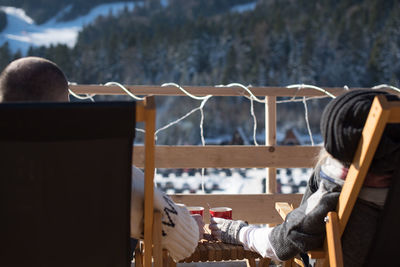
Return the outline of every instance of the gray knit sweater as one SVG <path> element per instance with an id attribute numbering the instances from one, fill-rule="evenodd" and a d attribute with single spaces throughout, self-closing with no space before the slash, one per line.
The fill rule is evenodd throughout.
<path id="1" fill-rule="evenodd" d="M 283 224 L 274 227 L 269 236 L 271 244 L 278 258 L 282 260 L 287 260 L 300 253 L 319 248 L 323 246 L 325 235 L 325 227 L 324 218 L 328 211 L 335 210 L 341 189 L 341 185 L 320 177 L 318 167 L 310 179 L 300 207 L 290 213 Z M 356 203 L 342 238 L 344 265 L 354 267 L 363 265 L 375 232 L 378 217 L 382 207 L 373 203 L 359 198 Z"/>

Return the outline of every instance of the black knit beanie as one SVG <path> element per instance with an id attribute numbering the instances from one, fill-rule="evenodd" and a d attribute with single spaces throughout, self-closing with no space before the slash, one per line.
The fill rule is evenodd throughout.
<path id="1" fill-rule="evenodd" d="M 374 98 L 376 95 L 385 95 L 388 100 L 400 100 L 397 96 L 382 91 L 372 90 L 352 90 L 340 95 L 331 101 L 326 107 L 322 115 L 320 126 L 325 148 L 332 156 L 350 166 L 359 142 L 364 125 Z M 400 162 L 400 127 L 398 124 L 394 125 L 389 124 L 386 128 L 382 137 L 369 171 L 376 173 L 391 173 Z"/>

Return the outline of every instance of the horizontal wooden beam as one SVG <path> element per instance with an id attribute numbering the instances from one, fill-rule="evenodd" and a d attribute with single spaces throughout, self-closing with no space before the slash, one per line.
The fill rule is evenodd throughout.
<path id="1" fill-rule="evenodd" d="M 314 89 L 306 88 L 299 90 L 297 88 L 275 87 L 249 87 L 252 93 L 257 96 L 309 96 L 325 96 L 325 93 Z M 238 96 L 249 95 L 242 87 L 225 87 L 203 86 L 184 86 L 185 90 L 194 95 L 199 96 L 211 95 L 218 96 Z M 130 92 L 136 95 L 153 95 L 176 96 L 184 96 L 185 94 L 176 87 L 172 86 L 165 87 L 148 85 L 124 85 Z M 92 85 L 70 85 L 69 87 L 74 93 L 81 94 L 115 95 L 125 95 L 126 93 L 120 87 L 116 86 Z M 346 91 L 344 88 L 338 87 L 340 88 L 323 88 L 334 95 L 338 95 Z"/>
<path id="2" fill-rule="evenodd" d="M 155 157 L 155 164 L 156 168 L 263 168 L 267 167 L 280 168 L 291 168 L 312 167 L 314 166 L 321 147 L 317 146 L 203 146 L 156 146 Z M 144 150 L 143 146 L 134 146 L 133 164 L 139 167 L 144 167 Z"/>
<path id="3" fill-rule="evenodd" d="M 275 209 L 275 202 L 287 202 L 291 204 L 295 207 L 298 207 L 301 201 L 302 195 L 300 194 L 223 194 L 177 194 L 171 196 L 175 202 L 184 204 L 187 206 L 201 206 L 205 208 L 204 217 L 205 224 L 209 222 L 208 204 L 211 207 L 232 207 L 233 219 L 239 219 L 248 221 L 249 223 L 260 224 L 277 224 L 282 222 L 282 218 Z"/>

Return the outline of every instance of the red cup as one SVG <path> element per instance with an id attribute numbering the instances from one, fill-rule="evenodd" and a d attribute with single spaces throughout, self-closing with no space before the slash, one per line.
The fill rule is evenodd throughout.
<path id="1" fill-rule="evenodd" d="M 204 208 L 199 206 L 190 206 L 186 208 L 189 210 L 190 214 L 199 214 L 203 217 L 204 212 Z"/>
<path id="2" fill-rule="evenodd" d="M 232 209 L 228 207 L 216 207 L 214 208 L 210 208 L 209 211 L 211 217 L 216 217 L 226 219 L 232 219 Z"/>

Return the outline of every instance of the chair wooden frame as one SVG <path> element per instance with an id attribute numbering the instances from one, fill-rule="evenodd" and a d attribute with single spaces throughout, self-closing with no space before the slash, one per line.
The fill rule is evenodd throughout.
<path id="1" fill-rule="evenodd" d="M 339 198 L 336 211 L 327 213 L 326 224 L 326 233 L 327 231 L 326 241 L 323 249 L 308 252 L 310 258 L 320 259 L 324 259 L 320 266 L 328 266 L 339 267 L 343 266 L 343 260 L 341 244 L 341 237 L 344 231 L 362 186 L 386 125 L 389 123 L 400 123 L 400 101 L 387 101 L 386 97 L 381 95 L 375 97 L 365 124 L 357 150 L 349 170 Z M 292 209 L 288 203 L 276 203 L 276 209 L 284 219 Z"/>
<path id="2" fill-rule="evenodd" d="M 136 122 L 145 122 L 145 140 L 144 144 L 145 148 L 145 155 L 144 174 L 145 178 L 144 199 L 144 239 L 143 246 L 140 252 L 143 252 L 143 255 L 138 255 L 142 253 L 136 253 L 136 259 L 146 267 L 152 266 L 152 255 L 154 259 L 155 266 L 161 266 L 160 263 L 162 251 L 161 246 L 161 217 L 160 213 L 154 213 L 154 183 L 155 161 L 155 127 L 156 113 L 154 96 L 148 96 L 144 101 L 140 102 L 136 105 Z"/>

